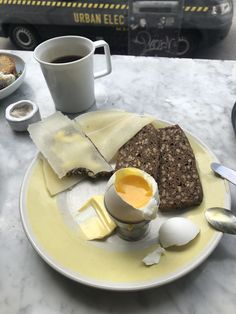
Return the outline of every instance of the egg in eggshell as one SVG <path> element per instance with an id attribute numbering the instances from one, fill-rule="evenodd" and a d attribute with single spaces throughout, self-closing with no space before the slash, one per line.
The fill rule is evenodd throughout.
<path id="1" fill-rule="evenodd" d="M 106 208 L 110 215 L 119 221 L 132 224 L 133 223 L 138 223 L 142 221 L 154 219 L 157 215 L 159 200 L 158 187 L 156 182 L 152 176 L 145 172 L 137 168 L 123 168 L 116 171 L 108 181 L 104 197 L 104 201 Z"/>

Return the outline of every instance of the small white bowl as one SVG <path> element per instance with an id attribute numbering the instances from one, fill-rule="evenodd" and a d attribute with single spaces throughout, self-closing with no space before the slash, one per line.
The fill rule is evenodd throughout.
<path id="1" fill-rule="evenodd" d="M 13 131 L 26 131 L 29 125 L 40 120 L 41 120 L 41 118 L 38 106 L 34 103 L 28 100 L 22 100 L 8 106 L 6 109 L 5 113 L 5 117 L 9 124 Z M 23 106 L 29 106 L 27 107 L 31 110 L 30 111 L 25 113 L 25 115 L 17 117 L 12 114 L 15 109 L 22 109 Z"/>
<path id="2" fill-rule="evenodd" d="M 0 99 L 2 99 L 8 96 L 13 93 L 16 89 L 20 87 L 20 86 L 23 82 L 25 77 L 26 69 L 25 63 L 23 59 L 18 56 L 14 54 L 9 53 L 2 51 L 0 51 L 0 54 L 9 56 L 10 57 L 15 60 L 16 68 L 17 73 L 21 73 L 20 75 L 13 83 L 6 87 L 0 90 Z"/>

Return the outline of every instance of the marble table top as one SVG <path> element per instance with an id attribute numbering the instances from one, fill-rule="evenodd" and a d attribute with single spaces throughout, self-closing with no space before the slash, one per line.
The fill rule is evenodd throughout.
<path id="1" fill-rule="evenodd" d="M 53 103 L 40 69 L 31 52 L 13 51 L 24 59 L 27 65 L 27 71 L 25 81 L 15 93 L 0 101 L 0 314 L 48 314 L 99 313 L 206 313 L 210 314 L 225 313 L 235 313 L 236 305 L 236 240 L 234 236 L 225 235 L 211 256 L 196 269 L 181 279 L 161 287 L 139 292 L 110 292 L 83 286 L 64 277 L 49 267 L 36 253 L 28 241 L 21 225 L 19 213 L 19 197 L 20 187 L 26 170 L 35 154 L 36 150 L 27 133 L 21 134 L 12 132 L 4 117 L 6 107 L 15 101 L 26 99 L 36 102 L 39 106 L 42 117 L 46 117 L 55 111 Z M 219 61 L 121 56 L 112 56 L 113 74 L 96 81 L 98 108 L 119 108 L 140 113 L 149 113 L 157 118 L 177 123 L 197 136 L 215 153 L 222 163 L 236 170 L 236 140 L 230 120 L 232 107 L 236 99 L 236 61 Z M 232 210 L 236 212 L 236 191 L 234 186 L 230 186 L 232 194 Z M 97 67 L 103 63 L 103 56 L 96 56 Z"/>

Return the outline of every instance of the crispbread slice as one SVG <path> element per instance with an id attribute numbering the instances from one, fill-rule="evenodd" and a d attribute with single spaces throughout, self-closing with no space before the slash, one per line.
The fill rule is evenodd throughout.
<path id="1" fill-rule="evenodd" d="M 116 161 L 116 170 L 122 168 L 131 167 L 135 167 L 140 169 L 148 173 L 153 176 L 155 180 L 157 180 L 158 170 L 159 166 L 160 152 L 158 148 L 159 144 L 158 143 L 157 131 L 152 124 L 149 124 L 144 127 L 132 138 L 124 145 L 119 149 Z"/>
<path id="2" fill-rule="evenodd" d="M 203 191 L 197 168 L 194 154 L 190 144 L 184 132 L 177 124 L 166 128 L 158 129 L 157 134 L 158 139 L 161 144 L 160 149 L 161 158 L 157 178 L 160 196 L 160 210 L 165 211 L 169 211 L 177 209 L 183 209 L 200 204 L 203 198 Z"/>

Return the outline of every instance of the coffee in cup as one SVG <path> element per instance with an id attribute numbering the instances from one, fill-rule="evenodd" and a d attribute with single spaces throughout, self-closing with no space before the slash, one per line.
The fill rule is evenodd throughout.
<path id="1" fill-rule="evenodd" d="M 77 113 L 86 111 L 95 104 L 94 85 L 94 79 L 107 75 L 111 72 L 111 61 L 109 45 L 104 40 L 99 40 L 94 42 L 85 37 L 75 36 L 63 36 L 47 40 L 35 48 L 34 53 L 34 57 L 39 63 L 57 110 L 67 113 Z M 104 48 L 106 63 L 106 69 L 94 73 L 94 55 L 95 49 L 100 47 Z"/>

